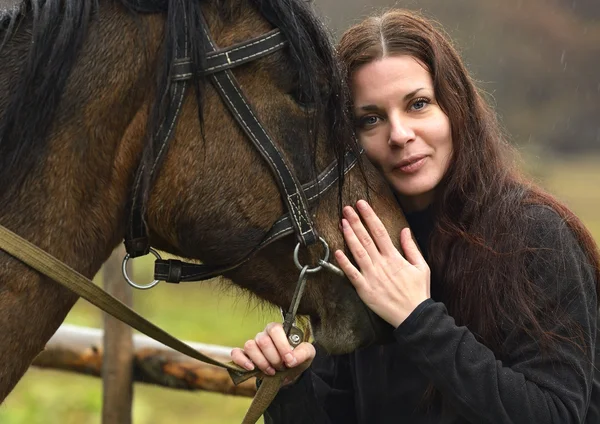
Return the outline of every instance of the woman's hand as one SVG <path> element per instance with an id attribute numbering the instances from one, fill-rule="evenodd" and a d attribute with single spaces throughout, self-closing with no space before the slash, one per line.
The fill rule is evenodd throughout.
<path id="1" fill-rule="evenodd" d="M 294 349 L 289 343 L 281 323 L 269 323 L 263 331 L 257 334 L 255 338 L 247 341 L 244 345 L 243 350 L 239 348 L 234 348 L 230 354 L 234 363 L 248 370 L 254 370 L 257 366 L 265 375 L 274 375 L 277 370 L 283 370 L 286 368 L 294 368 L 296 372 L 291 372 L 286 378 L 283 383 L 284 385 L 292 382 L 308 368 L 315 356 L 316 352 L 314 347 L 311 343 L 303 342 Z"/>
<path id="2" fill-rule="evenodd" d="M 419 304 L 430 297 L 430 269 L 412 238 L 408 227 L 401 231 L 401 245 L 406 256 L 406 260 L 393 244 L 386 229 L 366 201 L 360 200 L 357 204 L 357 208 L 368 227 L 369 232 L 364 227 L 359 216 L 352 207 L 346 206 L 343 211 L 342 230 L 347 244 L 359 268 L 355 267 L 341 250 L 334 252 L 338 264 L 355 287 L 359 296 L 372 311 L 396 328 L 402 323 Z"/>

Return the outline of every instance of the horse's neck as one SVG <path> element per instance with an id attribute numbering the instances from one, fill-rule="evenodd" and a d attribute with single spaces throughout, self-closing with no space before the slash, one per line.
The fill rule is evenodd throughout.
<path id="1" fill-rule="evenodd" d="M 142 27 L 124 13 L 116 3 L 102 2 L 98 19 L 91 24 L 86 43 L 71 73 L 43 156 L 36 164 L 18 193 L 0 201 L 0 222 L 89 277 L 94 275 L 123 235 L 127 197 L 135 168 L 138 162 L 146 125 L 146 108 L 152 96 L 154 56 L 148 55 L 149 62 L 145 62 L 142 47 L 147 46 L 149 51 L 157 51 L 162 25 L 157 23 L 162 17 L 141 17 Z M 62 321 L 76 300 L 73 294 L 0 251 L 0 358 L 0 402 L 4 399 Z M 143 43 L 140 32 L 145 30 Z"/>
<path id="2" fill-rule="evenodd" d="M 141 17 L 142 28 L 122 12 L 121 6 L 102 2 L 99 15 L 90 26 L 86 43 L 72 70 L 55 119 L 44 154 L 26 180 L 22 190 L 5 205 L 0 207 L 0 222 L 7 226 L 88 276 L 93 276 L 123 235 L 125 206 L 134 171 L 139 159 L 146 122 L 145 110 L 152 100 L 153 70 L 155 65 L 150 54 L 148 63 L 144 61 L 142 36 L 148 48 L 158 50 L 160 26 L 155 24 L 161 17 Z M 140 28 L 147 32 L 141 36 Z"/>

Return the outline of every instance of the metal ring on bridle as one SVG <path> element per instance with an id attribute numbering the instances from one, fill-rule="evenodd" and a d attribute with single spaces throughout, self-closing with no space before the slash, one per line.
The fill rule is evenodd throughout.
<path id="1" fill-rule="evenodd" d="M 132 281 L 127 272 L 127 262 L 131 259 L 129 254 L 126 254 L 123 260 L 122 265 L 122 273 L 124 277 L 128 284 L 135 288 L 142 290 L 150 289 L 158 284 L 161 280 L 154 280 L 150 283 L 146 285 L 139 285 Z M 154 255 L 156 259 L 162 259 L 159 253 L 154 249 L 150 248 L 149 252 Z"/>
<path id="2" fill-rule="evenodd" d="M 301 244 L 299 242 L 294 249 L 294 262 L 298 269 L 303 270 L 304 266 L 300 264 L 298 255 Z M 324 257 L 320 260 L 327 262 L 329 258 L 330 250 L 328 245 L 326 241 L 321 237 L 319 237 L 319 240 L 323 246 L 325 250 Z M 314 273 L 320 271 L 323 267 L 320 265 L 314 267 L 306 269 L 306 273 Z"/>

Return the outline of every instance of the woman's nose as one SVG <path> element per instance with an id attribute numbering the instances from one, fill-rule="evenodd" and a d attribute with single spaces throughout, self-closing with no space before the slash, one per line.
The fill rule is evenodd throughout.
<path id="1" fill-rule="evenodd" d="M 390 120 L 391 126 L 390 131 L 390 135 L 388 143 L 392 146 L 396 146 L 403 147 L 407 143 L 415 139 L 415 134 L 408 122 L 404 121 L 401 118 L 397 117 Z"/>

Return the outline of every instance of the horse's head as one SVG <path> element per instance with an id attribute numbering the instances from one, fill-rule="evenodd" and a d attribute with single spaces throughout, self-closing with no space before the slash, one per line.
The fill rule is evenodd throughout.
<path id="1" fill-rule="evenodd" d="M 39 196 L 55 205 L 45 211 L 44 220 L 55 223 L 44 240 L 50 241 L 68 237 L 73 243 L 57 253 L 85 273 L 95 267 L 69 259 L 83 250 L 102 260 L 126 230 L 132 196 L 142 208 L 152 244 L 163 250 L 210 264 L 231 264 L 256 248 L 287 209 L 286 194 L 279 189 L 277 177 L 227 107 L 211 75 L 198 76 L 211 64 L 206 53 L 214 47 L 226 48 L 279 29 L 286 44 L 253 59 L 251 49 L 241 65 L 230 68 L 262 127 L 280 150 L 287 166 L 300 184 L 309 183 L 333 161 L 352 149 L 352 132 L 347 113 L 346 94 L 329 40 L 304 0 L 121 0 L 122 4 L 100 1 L 100 10 L 83 36 L 92 1 L 82 0 L 76 5 L 68 0 L 71 16 L 61 31 L 48 32 L 70 60 L 61 62 L 52 49 L 41 50 L 49 64 L 45 74 L 30 63 L 29 83 L 64 84 L 64 94 L 55 114 L 46 106 L 39 125 L 25 138 L 33 140 L 46 124 L 51 142 L 33 153 L 47 151 L 46 161 L 22 179 L 39 184 Z M 298 313 L 311 316 L 316 339 L 331 352 L 346 352 L 379 338 L 386 325 L 366 309 L 348 281 L 325 271 L 311 275 Z M 353 168 L 343 180 L 310 202 L 308 217 L 332 250 L 344 246 L 338 223 L 341 206 L 367 197 L 391 233 L 396 235 L 405 222 L 383 178 L 367 163 Z M 225 273 L 233 282 L 266 300 L 286 308 L 290 303 L 299 272 L 292 258 L 298 234 L 282 237 L 258 251 L 244 264 Z M 318 245 L 301 248 L 300 261 L 313 265 L 323 253 Z M 8 117 L 17 127 L 4 128 L 3 136 L 23 133 L 26 127 L 16 115 Z M 190 77 L 186 94 L 173 88 L 186 74 Z M 7 53 L 8 59 L 26 66 L 14 48 Z M 13 76 L 0 80 L 0 89 L 8 92 Z M 75 41 L 65 42 L 67 31 L 80 34 Z M 15 110 L 25 110 L 28 103 L 15 99 Z M 68 227 L 65 221 L 76 212 L 87 218 L 74 218 Z M 224 62 L 237 65 L 234 51 Z M 36 93 L 21 85 L 22 95 Z M 63 196 L 65 203 L 53 202 L 53 196 Z M 206 30 L 215 45 L 202 38 Z M 135 174 L 141 163 L 146 172 Z M 173 112 L 178 116 L 176 122 L 168 117 Z M 73 70 L 60 68 L 70 62 Z"/>
<path id="2" fill-rule="evenodd" d="M 243 131 L 217 93 L 218 84 L 202 84 L 201 113 L 204 126 L 200 128 L 196 115 L 194 96 L 189 97 L 161 172 L 150 192 L 148 207 L 149 223 L 157 242 L 163 247 L 185 257 L 199 258 L 208 264 L 225 264 L 234 262 L 258 246 L 278 218 L 287 211 L 283 194 L 276 183 L 277 177 Z M 264 35 L 275 28 L 279 28 L 288 45 L 269 55 L 233 69 L 233 74 L 255 111 L 258 119 L 281 151 L 300 183 L 309 183 L 351 144 L 351 130 L 346 114 L 345 94 L 328 38 L 303 2 L 261 1 L 259 7 L 251 2 L 235 0 L 226 14 L 217 5 L 204 8 L 209 32 L 218 46 L 224 48 Z M 321 272 L 311 277 L 299 312 L 311 315 L 316 339 L 333 352 L 347 351 L 374 339 L 381 322 L 370 315 L 347 280 Z M 236 283 L 261 297 L 285 308 L 289 306 L 299 272 L 292 259 L 297 236 L 290 235 L 260 250 L 246 265 L 226 274 Z M 339 193 L 334 187 L 316 201 L 310 213 L 316 229 L 333 249 L 344 246 L 339 229 Z M 383 181 L 371 170 L 367 170 L 372 187 L 370 199 L 392 232 L 396 234 L 401 216 Z M 367 187 L 357 166 L 344 180 L 343 202 L 347 204 L 367 195 Z M 323 251 L 316 247 L 301 257 L 314 264 Z"/>

